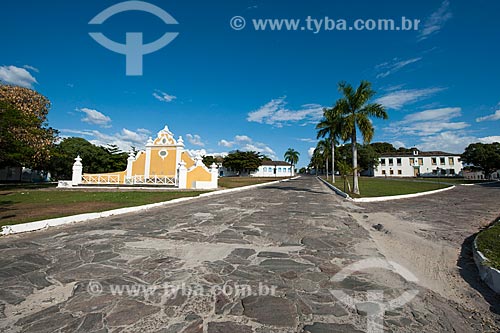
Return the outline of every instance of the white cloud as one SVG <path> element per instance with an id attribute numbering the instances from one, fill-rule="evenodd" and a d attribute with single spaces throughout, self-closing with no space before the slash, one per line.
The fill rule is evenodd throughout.
<path id="1" fill-rule="evenodd" d="M 151 131 L 147 129 L 143 128 L 139 128 L 138 130 L 137 128 L 137 132 L 144 134 L 151 134 Z"/>
<path id="2" fill-rule="evenodd" d="M 375 100 L 375 102 L 381 104 L 389 109 L 394 109 L 398 110 L 408 104 L 411 104 L 429 97 L 439 92 L 444 90 L 444 88 L 440 88 L 434 87 L 436 88 L 414 89 L 409 89 L 393 91 Z"/>
<path id="3" fill-rule="evenodd" d="M 199 135 L 195 134 L 194 135 L 190 134 L 186 134 L 186 137 L 189 143 L 196 146 L 201 146 L 202 148 L 205 144 L 201 141 L 201 137 Z"/>
<path id="4" fill-rule="evenodd" d="M 500 120 L 500 110 L 498 110 L 494 113 L 490 115 L 476 118 L 476 122 L 489 121 L 491 121 Z"/>
<path id="5" fill-rule="evenodd" d="M 239 142 L 252 142 L 252 139 L 249 137 L 245 135 L 236 135 L 235 138 L 236 141 Z"/>
<path id="6" fill-rule="evenodd" d="M 423 24 L 423 28 L 419 31 L 418 40 L 420 41 L 426 39 L 430 36 L 439 32 L 447 21 L 452 18 L 452 14 L 450 10 L 450 0 L 444 0 L 441 5 L 439 9 L 434 12 L 427 18 Z"/>
<path id="7" fill-rule="evenodd" d="M 413 58 L 405 60 L 400 60 L 402 59 L 395 58 L 388 62 L 383 63 L 376 66 L 376 70 L 379 72 L 376 77 L 377 78 L 384 78 L 398 71 L 404 67 L 411 64 L 419 61 L 423 58 L 420 57 L 416 57 L 418 58 Z"/>
<path id="8" fill-rule="evenodd" d="M 34 83 L 38 83 L 36 79 L 25 69 L 14 66 L 0 66 L 0 82 L 8 84 L 16 85 L 28 88 L 32 88 Z"/>
<path id="9" fill-rule="evenodd" d="M 438 121 L 449 120 L 456 117 L 461 116 L 461 107 L 449 107 L 447 108 L 443 108 L 427 110 L 411 114 L 404 117 L 403 121 L 406 123 L 417 121 Z"/>
<path id="10" fill-rule="evenodd" d="M 248 112 L 247 121 L 267 124 L 281 127 L 286 123 L 302 121 L 311 122 L 317 122 L 323 116 L 323 106 L 316 104 L 305 104 L 297 110 L 291 110 L 286 107 L 286 96 L 274 99 L 262 106 L 258 109 L 249 113 Z"/>
<path id="11" fill-rule="evenodd" d="M 233 141 L 223 139 L 218 142 L 218 145 L 228 148 L 232 148 L 237 149 L 243 151 L 255 151 L 267 155 L 272 159 L 276 159 L 277 157 L 273 149 L 264 143 L 258 142 L 254 142 L 253 139 L 245 135 L 236 135 Z"/>
<path id="12" fill-rule="evenodd" d="M 39 69 L 33 66 L 27 65 L 25 65 L 22 67 L 28 70 L 35 71 L 33 72 L 39 73 Z"/>
<path id="13" fill-rule="evenodd" d="M 435 135 L 422 138 L 421 143 L 417 145 L 418 148 L 425 151 L 443 151 L 451 153 L 462 153 L 469 144 L 474 142 L 478 142 L 480 140 L 477 138 L 472 136 L 468 136 L 461 132 L 455 132 L 447 131 Z"/>
<path id="14" fill-rule="evenodd" d="M 132 145 L 138 149 L 143 149 L 146 142 L 148 138 L 146 134 L 124 128 L 121 131 L 113 134 L 108 134 L 95 130 L 84 130 L 62 129 L 60 130 L 63 136 L 69 136 L 65 134 L 74 134 L 82 136 L 86 138 L 90 142 L 96 145 L 104 146 L 111 145 L 115 145 L 119 147 L 122 151 L 127 151 L 131 150 Z"/>
<path id="15" fill-rule="evenodd" d="M 486 137 L 480 138 L 478 140 L 479 142 L 487 144 L 491 143 L 500 142 L 500 136 L 490 136 Z"/>
<path id="16" fill-rule="evenodd" d="M 164 102 L 172 102 L 175 98 L 176 100 L 176 96 L 171 95 L 160 90 L 156 90 L 153 92 L 153 96 L 158 100 Z"/>
<path id="17" fill-rule="evenodd" d="M 454 122 L 450 120 L 461 116 L 461 108 L 457 107 L 449 107 L 445 108 L 427 110 L 410 114 L 404 117 L 403 120 L 391 123 L 385 130 L 400 136 L 421 136 L 421 137 L 433 135 L 445 131 L 456 130 L 460 130 L 470 126 L 467 122 Z"/>
<path id="18" fill-rule="evenodd" d="M 454 153 L 462 153 L 469 144 L 479 142 L 487 144 L 496 142 L 500 142 L 500 136 L 477 137 L 468 135 L 462 131 L 454 132 L 448 131 L 450 132 L 442 132 L 437 135 L 424 138 L 423 139 L 421 144 L 417 145 L 417 147 L 423 150 L 437 150 L 449 152 Z"/>
<path id="19" fill-rule="evenodd" d="M 220 146 L 221 146 L 229 148 L 233 147 L 234 143 L 235 142 L 228 141 L 223 139 L 218 142 L 219 147 Z"/>
<path id="20" fill-rule="evenodd" d="M 207 155 L 207 151 L 204 149 L 187 149 L 188 153 L 193 157 L 199 156 L 203 156 Z M 209 155 L 211 155 L 210 153 Z"/>
<path id="21" fill-rule="evenodd" d="M 78 111 L 85 113 L 86 116 L 81 119 L 82 122 L 85 122 L 90 124 L 99 125 L 99 126 L 107 128 L 107 127 L 111 127 L 110 122 L 111 124 L 111 118 L 98 111 L 94 109 L 84 108 L 80 108 L 82 109 L 75 109 Z"/>
<path id="22" fill-rule="evenodd" d="M 313 158 L 312 157 L 314 153 L 315 147 L 310 147 L 308 150 L 308 154 L 309 158 Z"/>
<path id="23" fill-rule="evenodd" d="M 306 138 L 299 138 L 297 140 L 301 141 L 302 142 L 315 143 L 319 140 L 316 139 Z"/>
<path id="24" fill-rule="evenodd" d="M 401 141 L 395 140 L 397 141 L 393 141 L 392 144 L 395 148 L 406 147 L 406 145 Z"/>

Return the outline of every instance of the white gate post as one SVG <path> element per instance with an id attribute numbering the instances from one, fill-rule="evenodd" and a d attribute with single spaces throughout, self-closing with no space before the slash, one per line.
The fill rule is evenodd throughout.
<path id="1" fill-rule="evenodd" d="M 218 187 L 218 169 L 216 164 L 214 163 L 213 162 L 210 169 L 211 177 L 212 188 L 217 189 Z"/>
<path id="2" fill-rule="evenodd" d="M 75 163 L 73 164 L 72 173 L 72 185 L 78 185 L 82 183 L 82 179 L 83 167 L 80 156 L 78 155 L 75 159 Z"/>
<path id="3" fill-rule="evenodd" d="M 179 164 L 178 173 L 178 188 L 181 189 L 186 189 L 187 187 L 187 172 L 186 163 L 183 161 L 182 160 Z"/>

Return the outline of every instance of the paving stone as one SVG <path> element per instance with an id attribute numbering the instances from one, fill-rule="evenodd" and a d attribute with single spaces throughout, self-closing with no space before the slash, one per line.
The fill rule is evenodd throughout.
<path id="1" fill-rule="evenodd" d="M 159 311 L 160 308 L 142 303 L 137 301 L 131 300 L 124 300 L 118 302 L 113 310 L 106 318 L 108 325 L 112 327 L 117 326 L 129 325 L 143 318 Z"/>
<path id="2" fill-rule="evenodd" d="M 253 249 L 243 248 L 236 248 L 230 253 L 233 255 L 241 257 L 245 259 L 255 254 L 257 252 Z"/>
<path id="3" fill-rule="evenodd" d="M 260 263 L 260 266 L 272 271 L 280 272 L 295 271 L 304 271 L 314 267 L 313 265 L 301 263 L 290 259 L 266 259 Z"/>
<path id="4" fill-rule="evenodd" d="M 249 326 L 239 324 L 232 322 L 209 322 L 208 325 L 207 333 L 253 333 L 253 329 Z"/>
<path id="5" fill-rule="evenodd" d="M 307 325 L 303 327 L 304 333 L 331 333 L 335 332 L 350 333 L 363 333 L 363 331 L 359 330 L 354 326 L 349 324 L 344 324 L 324 323 L 316 322 L 312 325 Z"/>
<path id="6" fill-rule="evenodd" d="M 356 305 L 356 309 L 357 313 L 364 316 L 369 315 L 374 315 L 379 314 L 381 310 L 379 305 L 377 303 L 369 302 L 365 302 L 363 303 L 357 303 Z"/>
<path id="7" fill-rule="evenodd" d="M 289 300 L 282 298 L 270 296 L 250 296 L 242 300 L 242 304 L 244 309 L 244 315 L 253 319 L 262 324 L 267 324 L 277 326 L 294 327 L 297 323 L 297 311 L 295 305 Z"/>
<path id="8" fill-rule="evenodd" d="M 289 254 L 281 252 L 276 252 L 262 251 L 257 254 L 258 257 L 267 258 L 289 258 Z"/>
<path id="9" fill-rule="evenodd" d="M 87 332 L 97 331 L 103 328 L 103 317 L 102 313 L 90 313 L 85 316 L 83 321 L 79 327 L 77 331 L 78 332 L 86 333 Z"/>
<path id="10" fill-rule="evenodd" d="M 203 321 L 204 320 L 201 319 L 197 320 L 188 325 L 182 332 L 183 333 L 203 333 Z"/>

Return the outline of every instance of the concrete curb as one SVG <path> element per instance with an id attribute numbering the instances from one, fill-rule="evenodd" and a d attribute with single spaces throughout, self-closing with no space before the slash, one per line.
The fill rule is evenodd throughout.
<path id="1" fill-rule="evenodd" d="M 498 181 L 493 181 L 481 183 L 471 183 L 459 184 L 462 186 L 468 186 L 481 185 L 485 185 L 499 183 L 500 181 L 500 180 L 496 180 Z"/>
<path id="2" fill-rule="evenodd" d="M 319 177 L 315 177 L 323 183 L 328 187 L 333 190 L 336 194 L 341 196 L 346 199 L 351 200 L 353 200 L 348 194 L 342 191 L 333 185 L 323 179 Z"/>
<path id="3" fill-rule="evenodd" d="M 479 274 L 481 279 L 487 284 L 489 288 L 493 290 L 495 293 L 500 294 L 500 271 L 494 268 L 487 265 L 486 263 L 488 260 L 483 254 L 482 252 L 478 250 L 476 241 L 477 239 L 477 235 L 473 243 L 473 255 L 474 261 L 478 269 Z"/>
<path id="4" fill-rule="evenodd" d="M 391 196 L 373 197 L 361 198 L 357 198 L 351 199 L 355 202 L 365 203 L 374 202 L 378 202 L 394 200 L 398 200 L 402 199 L 418 197 L 433 194 L 442 192 L 450 190 L 456 187 L 457 186 L 453 185 L 442 189 L 435 190 L 416 193 L 411 194 L 399 195 Z"/>
<path id="5" fill-rule="evenodd" d="M 456 187 L 455 185 L 450 186 L 442 189 L 435 190 L 416 193 L 410 194 L 390 196 L 375 197 L 359 198 L 352 198 L 346 193 L 340 190 L 336 187 L 319 177 L 316 178 L 318 179 L 339 195 L 350 201 L 362 203 L 377 202 L 396 200 L 418 197 L 433 194 L 450 190 Z"/>
<path id="6" fill-rule="evenodd" d="M 62 225 L 67 224 L 86 221 L 96 219 L 112 216 L 143 211 L 155 208 L 193 200 L 210 196 L 220 195 L 228 193 L 237 192 L 287 181 L 299 178 L 301 176 L 297 176 L 292 178 L 270 182 L 245 186 L 236 188 L 209 192 L 198 195 L 200 196 L 180 198 L 162 202 L 138 206 L 128 207 L 94 213 L 88 213 L 75 215 L 32 222 L 13 225 L 2 226 L 2 231 L 0 235 L 8 235 L 39 230 Z"/>

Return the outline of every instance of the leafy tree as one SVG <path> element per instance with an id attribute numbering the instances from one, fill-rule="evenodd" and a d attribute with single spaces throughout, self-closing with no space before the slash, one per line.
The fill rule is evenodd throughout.
<path id="1" fill-rule="evenodd" d="M 342 117 L 342 128 L 341 137 L 344 141 L 350 138 L 351 142 L 353 167 L 353 193 L 359 194 L 358 171 L 357 130 L 359 129 L 365 143 L 369 143 L 372 139 L 374 134 L 374 127 L 369 117 L 373 117 L 387 119 L 388 116 L 383 106 L 377 103 L 368 103 L 376 93 L 371 89 L 371 84 L 367 81 L 362 81 L 356 90 L 349 84 L 341 81 L 338 86 L 340 92 L 342 93 L 343 97 L 337 101 L 336 106 L 341 111 Z"/>
<path id="2" fill-rule="evenodd" d="M 214 162 L 217 165 L 221 164 L 223 162 L 223 158 L 220 156 L 203 155 L 203 162 L 209 169 Z"/>
<path id="3" fill-rule="evenodd" d="M 252 151 L 241 151 L 237 150 L 230 153 L 224 158 L 223 162 L 223 166 L 237 171 L 238 171 L 240 175 L 243 171 L 248 171 L 250 172 L 258 169 L 262 164 L 262 157 L 259 153 Z"/>
<path id="4" fill-rule="evenodd" d="M 347 184 L 347 189 L 350 193 L 351 192 L 351 188 L 350 184 L 348 180 L 348 175 L 352 174 L 353 169 L 352 169 L 351 165 L 347 162 L 347 160 L 342 159 L 337 162 L 337 163 L 339 171 L 344 183 L 344 193 L 346 190 L 346 182 Z"/>
<path id="5" fill-rule="evenodd" d="M 52 156 L 49 169 L 56 179 L 70 179 L 72 174 L 72 168 L 75 157 L 79 155 L 82 159 L 83 168 L 83 172 L 88 173 L 102 173 L 122 171 L 126 169 L 128 154 L 121 151 L 118 147 L 114 146 L 103 147 L 94 145 L 83 138 L 72 137 L 64 139 L 52 149 Z"/>
<path id="6" fill-rule="evenodd" d="M 397 151 L 395 147 L 390 143 L 386 142 L 373 142 L 375 143 L 371 143 L 370 145 L 375 151 L 376 152 L 380 154 L 389 153 L 393 153 Z"/>
<path id="7" fill-rule="evenodd" d="M 374 168 L 378 165 L 379 161 L 380 154 L 370 145 L 365 145 L 357 144 L 358 158 L 358 169 L 360 172 Z M 352 160 L 352 149 L 351 144 L 346 144 L 338 148 L 338 158 L 337 163 L 343 160 Z"/>
<path id="8" fill-rule="evenodd" d="M 306 173 L 306 169 L 307 168 L 303 167 L 299 169 L 299 173 L 301 174 L 305 174 Z"/>
<path id="9" fill-rule="evenodd" d="M 322 164 L 324 161 L 325 167 L 325 172 L 327 177 L 328 177 L 329 171 L 329 161 L 328 161 L 330 154 L 330 148 L 329 139 L 325 139 L 323 140 L 318 141 L 315 151 L 319 156 L 317 156 L 317 159 L 322 161 Z"/>
<path id="10" fill-rule="evenodd" d="M 0 109 L 0 140 L 2 147 L 0 161 L 1 166 L 25 166 L 33 168 L 42 168 L 47 164 L 50 157 L 50 152 L 57 138 L 57 131 L 47 126 L 47 115 L 51 104 L 47 98 L 33 90 L 21 87 L 0 84 L 0 100 L 1 104 Z"/>
<path id="11" fill-rule="evenodd" d="M 462 161 L 469 164 L 479 167 L 485 172 L 485 176 L 487 177 L 493 172 L 500 169 L 500 143 L 496 142 L 491 144 L 475 143 L 471 144 L 466 148 L 464 152 L 461 156 Z"/>
<path id="12" fill-rule="evenodd" d="M 291 169 L 293 173 L 294 167 L 297 163 L 298 163 L 300 154 L 299 152 L 291 148 L 290 148 L 285 152 L 284 157 L 285 161 L 291 164 Z"/>
<path id="13" fill-rule="evenodd" d="M 316 128 L 318 130 L 317 134 L 317 138 L 323 138 L 328 137 L 328 141 L 330 142 L 331 146 L 332 175 L 332 182 L 335 183 L 335 145 L 338 144 L 338 140 L 340 137 L 342 129 L 342 123 L 343 119 L 339 103 L 337 102 L 335 106 L 329 109 L 325 108 L 323 111 L 323 117 L 317 125 Z M 327 180 L 328 178 L 328 171 L 327 173 Z"/>

